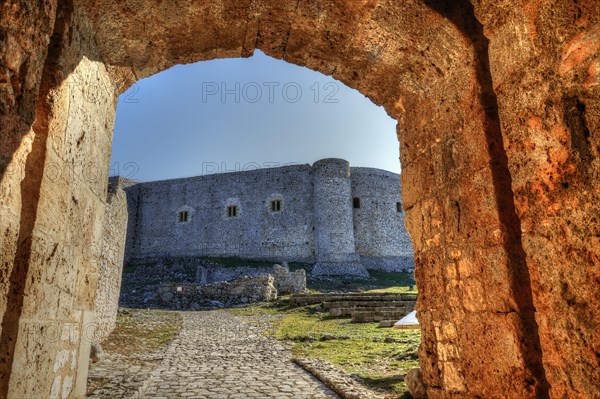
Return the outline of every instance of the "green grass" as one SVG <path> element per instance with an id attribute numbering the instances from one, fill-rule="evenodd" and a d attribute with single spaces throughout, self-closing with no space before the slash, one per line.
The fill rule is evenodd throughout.
<path id="1" fill-rule="evenodd" d="M 117 317 L 116 326 L 114 330 L 102 345 L 105 350 L 127 356 L 132 356 L 139 354 L 155 351 L 172 340 L 178 334 L 182 327 L 182 317 L 178 312 L 170 311 L 156 310 L 128 309 L 122 308 Z"/>
<path id="2" fill-rule="evenodd" d="M 281 314 L 282 312 L 281 308 L 268 303 L 262 303 L 256 305 L 236 308 L 230 309 L 230 313 L 236 316 L 253 316 L 272 315 Z"/>
<path id="3" fill-rule="evenodd" d="M 314 305 L 301 308 L 279 308 L 266 304 L 262 304 L 243 308 L 233 309 L 232 313 L 238 316 L 257 316 L 265 314 L 280 314 L 281 318 L 274 319 L 269 334 L 280 340 L 290 340 L 294 342 L 292 350 L 294 356 L 298 358 L 316 358 L 328 361 L 336 365 L 349 374 L 356 374 L 366 386 L 402 396 L 407 392 L 403 379 L 408 370 L 418 366 L 418 359 L 406 358 L 406 353 L 414 352 L 420 342 L 420 330 L 396 330 L 388 328 L 379 328 L 377 323 L 353 323 L 348 319 L 330 318 L 327 313 L 316 312 Z M 329 340 L 320 340 L 325 335 Z"/>
<path id="4" fill-rule="evenodd" d="M 309 279 L 307 283 L 308 289 L 314 292 L 326 292 L 339 291 L 348 292 L 357 291 L 380 292 L 411 293 L 417 293 L 415 282 L 412 273 L 392 272 L 387 272 L 376 270 L 369 270 L 370 279 L 363 279 L 357 280 L 355 279 L 341 278 L 317 280 Z M 412 284 L 413 290 L 408 289 Z"/>
<path id="5" fill-rule="evenodd" d="M 274 262 L 251 260 L 248 260 L 240 258 L 226 257 L 204 257 L 205 260 L 223 267 L 271 267 L 275 264 Z"/>
<path id="6" fill-rule="evenodd" d="M 143 263 L 137 264 L 128 264 L 124 266 L 123 271 L 124 274 L 130 273 L 134 273 L 138 267 L 138 266 L 143 268 L 142 270 L 150 269 L 157 267 L 173 268 L 174 266 L 178 266 L 178 272 L 183 274 L 187 276 L 188 278 L 195 279 L 197 271 L 197 266 L 193 263 L 189 263 L 185 258 L 173 257 L 166 257 L 160 260 L 147 260 Z"/>
<path id="7" fill-rule="evenodd" d="M 415 285 L 411 291 L 408 286 L 403 286 L 405 287 L 394 287 L 384 288 L 370 289 L 364 292 L 371 293 L 409 293 L 414 294 L 418 293 L 418 292 Z"/>
<path id="8" fill-rule="evenodd" d="M 272 267 L 278 262 L 270 261 L 250 260 L 241 258 L 229 257 L 203 257 L 202 259 L 224 267 Z M 289 263 L 288 266 L 291 271 L 302 269 L 306 269 L 309 265 L 300 263 Z"/>
<path id="9" fill-rule="evenodd" d="M 102 347 L 105 352 L 119 355 L 119 362 L 132 367 L 139 366 L 147 367 L 158 364 L 158 360 L 145 358 L 141 355 L 152 353 L 161 349 L 175 338 L 181 329 L 183 324 L 181 313 L 173 311 L 148 310 L 120 308 L 117 317 L 116 327 L 106 340 L 101 343 Z M 88 379 L 87 393 L 91 394 L 99 388 L 110 382 L 111 378 L 104 378 L 100 379 Z"/>

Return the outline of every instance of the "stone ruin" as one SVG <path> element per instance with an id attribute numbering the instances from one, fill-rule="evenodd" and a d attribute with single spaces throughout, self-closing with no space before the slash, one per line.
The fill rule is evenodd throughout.
<path id="1" fill-rule="evenodd" d="M 307 287 L 307 279 L 305 270 L 301 269 L 290 273 L 289 266 L 285 265 L 273 265 L 273 273 L 275 281 L 275 286 L 279 294 L 280 295 L 293 294 L 306 291 Z"/>
<path id="2" fill-rule="evenodd" d="M 149 308 L 159 308 L 164 306 L 157 294 L 159 290 L 165 283 L 177 285 L 207 285 L 234 281 L 242 277 L 273 276 L 276 290 L 282 295 L 303 292 L 307 289 L 307 275 L 303 269 L 291 272 L 284 261 L 283 265 L 263 266 L 225 266 L 206 258 L 188 257 L 178 258 L 151 258 L 127 264 L 129 271 L 123 274 L 121 293 L 108 298 L 106 294 L 101 295 L 102 300 L 109 303 L 97 304 L 98 320 L 98 328 L 102 331 L 111 331 L 114 324 L 108 324 L 115 319 L 117 306 Z M 103 270 L 99 280 L 100 287 L 111 286 L 118 277 L 114 272 L 121 269 Z"/>
<path id="3" fill-rule="evenodd" d="M 160 284 L 157 297 L 161 306 L 173 309 L 186 309 L 197 310 L 201 308 L 211 308 L 276 300 L 281 295 L 301 293 L 307 290 L 306 272 L 302 269 L 290 273 L 288 266 L 276 264 L 272 268 L 240 267 L 222 267 L 211 270 L 210 278 L 206 266 L 200 266 L 198 271 L 196 284 L 171 282 Z"/>
<path id="4" fill-rule="evenodd" d="M 275 287 L 280 295 L 292 294 L 306 291 L 307 287 L 307 280 L 306 271 L 302 269 L 290 272 L 289 268 L 285 262 L 283 265 L 275 264 L 272 268 L 258 267 L 219 267 L 202 265 L 198 266 L 197 275 L 197 283 L 205 285 L 220 282 L 225 282 L 232 281 L 245 276 L 250 276 L 273 275 Z"/>
<path id="5" fill-rule="evenodd" d="M 397 271 L 414 266 L 412 245 L 405 227 L 400 191 L 400 175 L 375 168 L 351 167 L 348 161 L 336 158 L 318 160 L 312 164 L 301 164 L 140 183 L 119 179 L 127 198 L 128 224 L 126 246 L 126 263 L 152 258 L 176 258 L 185 256 L 235 258 L 271 261 L 275 259 L 290 262 L 316 264 L 312 271 L 314 275 L 369 277 L 367 269 Z"/>
<path id="6" fill-rule="evenodd" d="M 158 290 L 158 297 L 162 306 L 169 309 L 186 310 L 194 310 L 260 302 L 273 301 L 277 299 L 277 290 L 275 286 L 275 279 L 271 274 L 254 276 L 243 276 L 231 281 L 224 281 L 203 285 L 184 283 L 186 284 L 168 283 L 162 284 Z"/>
<path id="7" fill-rule="evenodd" d="M 331 75 L 379 104 L 396 120 L 402 166 L 402 194 L 406 225 L 415 249 L 415 276 L 421 293 L 416 307 L 422 330 L 420 361 L 424 389 L 429 398 L 509 397 L 591 398 L 600 395 L 599 339 L 600 188 L 600 3 L 596 0 L 400 0 L 249 0 L 141 2 L 104 0 L 47 0 L 43 2 L 8 0 L 0 3 L 0 397 L 49 397 L 51 392 L 67 399 L 84 396 L 91 340 L 86 332 L 95 322 L 96 295 L 113 125 L 118 96 L 138 80 L 177 64 L 230 57 L 250 57 L 257 47 L 269 56 Z"/>

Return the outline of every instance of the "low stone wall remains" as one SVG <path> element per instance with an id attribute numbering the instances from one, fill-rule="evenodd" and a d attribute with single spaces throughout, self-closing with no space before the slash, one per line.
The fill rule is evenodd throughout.
<path id="1" fill-rule="evenodd" d="M 289 268 L 286 264 L 282 265 L 276 264 L 272 267 L 253 267 L 249 266 L 233 267 L 219 267 L 218 265 L 202 263 L 198 266 L 196 274 L 198 284 L 211 284 L 216 282 L 231 281 L 243 276 L 258 276 L 272 274 L 275 279 L 275 285 L 279 295 L 284 295 L 305 292 L 307 288 L 307 282 L 306 271 L 302 269 L 292 272 L 290 272 Z"/>
<path id="2" fill-rule="evenodd" d="M 231 282 L 221 282 L 204 285 L 193 284 L 187 283 L 183 284 L 171 283 L 166 283 L 160 286 L 158 290 L 158 300 L 163 307 L 171 309 L 184 310 L 196 310 L 218 306 L 234 305 L 258 302 L 272 301 L 277 299 L 277 290 L 274 283 L 276 281 L 272 275 L 263 275 L 259 276 L 243 276 Z"/>
<path id="3" fill-rule="evenodd" d="M 233 267 L 220 265 L 206 258 L 192 257 L 180 257 L 176 258 L 153 258 L 132 261 L 127 264 L 123 276 L 123 286 L 120 299 L 120 306 L 131 307 L 158 308 L 163 306 L 157 295 L 159 287 L 166 282 L 181 285 L 204 285 L 227 281 L 233 281 L 243 276 L 250 276 L 254 277 L 272 275 L 275 279 L 274 285 L 280 295 L 306 292 L 307 285 L 306 281 L 307 277 L 306 271 L 302 269 L 290 272 L 287 265 L 261 266 L 247 266 Z"/>
<path id="4" fill-rule="evenodd" d="M 273 270 L 275 281 L 275 286 L 277 289 L 279 295 L 295 294 L 307 291 L 307 279 L 305 270 L 301 269 L 293 272 L 290 272 L 288 267 L 284 265 L 274 265 Z"/>

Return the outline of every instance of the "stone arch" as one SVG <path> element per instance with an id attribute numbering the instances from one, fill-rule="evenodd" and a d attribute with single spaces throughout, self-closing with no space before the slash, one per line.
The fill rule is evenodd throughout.
<path id="1" fill-rule="evenodd" d="M 416 274 L 420 290 L 418 309 L 423 331 L 421 365 L 430 397 L 478 397 L 593 396 L 599 389 L 588 382 L 600 380 L 597 364 L 598 338 L 594 328 L 598 316 L 596 265 L 600 263 L 598 141 L 599 122 L 598 45 L 599 4 L 594 1 L 542 1 L 536 6 L 515 6 L 511 2 L 420 0 L 401 2 L 390 0 L 324 0 L 302 1 L 240 0 L 205 1 L 111 0 L 86 1 L 52 0 L 35 9 L 10 1 L 2 5 L 2 89 L 0 152 L 0 218 L 3 278 L 1 287 L 0 396 L 43 397 L 60 392 L 72 398 L 84 391 L 88 342 L 77 334 L 57 343 L 44 334 L 71 325 L 81 333 L 93 320 L 98 231 L 102 221 L 116 95 L 137 80 L 180 63 L 218 58 L 250 56 L 256 47 L 273 57 L 326 73 L 363 93 L 397 120 L 403 171 L 403 203 L 416 254 Z M 77 355 L 78 368 L 53 367 L 65 351 Z M 85 229 L 74 232 L 83 214 L 88 217 Z M 571 328 L 574 334 L 567 339 L 561 328 Z M 36 26 L 35 32 L 10 27 Z M 570 235 L 566 242 L 557 231 Z M 557 31 L 564 40 L 553 40 Z"/>

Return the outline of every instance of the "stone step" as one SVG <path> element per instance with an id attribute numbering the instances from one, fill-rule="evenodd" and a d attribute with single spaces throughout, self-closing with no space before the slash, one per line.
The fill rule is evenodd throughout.
<path id="1" fill-rule="evenodd" d="M 376 312 L 359 310 L 352 313 L 352 321 L 358 323 L 375 322 L 379 322 L 383 320 L 387 320 L 394 319 L 399 320 L 407 314 L 406 312 L 398 311 L 378 311 Z"/>
<path id="2" fill-rule="evenodd" d="M 288 299 L 290 306 L 303 306 L 321 303 L 324 302 L 349 301 L 416 301 L 418 295 L 414 294 L 394 293 L 371 293 L 367 294 L 361 293 L 340 293 L 336 294 L 299 294 L 293 295 Z"/>
<path id="3" fill-rule="evenodd" d="M 390 328 L 394 326 L 397 321 L 398 320 L 381 320 L 379 323 L 379 327 L 384 328 Z"/>
<path id="4" fill-rule="evenodd" d="M 323 309 L 328 310 L 338 308 L 361 307 L 367 308 L 374 307 L 414 307 L 416 303 L 415 301 L 405 301 L 403 300 L 399 301 L 395 300 L 393 301 L 341 301 L 323 302 Z"/>
<path id="5" fill-rule="evenodd" d="M 387 298 L 394 297 L 411 299 L 416 299 L 417 294 L 405 293 L 327 293 L 309 294 L 299 293 L 301 294 L 296 294 L 291 297 L 293 299 L 312 299 L 327 300 L 327 298 L 335 299 L 346 298 L 350 299 L 355 298 L 353 299 L 368 298 L 366 297 L 375 298 Z"/>
<path id="6" fill-rule="evenodd" d="M 403 306 L 391 306 L 369 307 L 347 307 L 331 308 L 329 312 L 331 317 L 350 317 L 354 311 L 366 311 L 370 312 L 385 311 L 390 311 L 403 312 L 407 314 L 414 310 L 414 306 Z"/>

